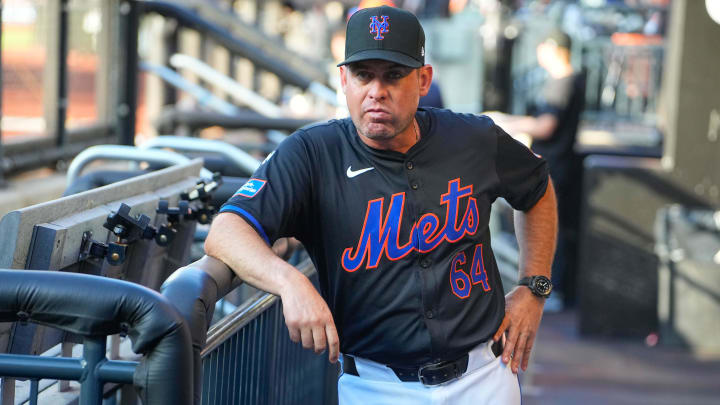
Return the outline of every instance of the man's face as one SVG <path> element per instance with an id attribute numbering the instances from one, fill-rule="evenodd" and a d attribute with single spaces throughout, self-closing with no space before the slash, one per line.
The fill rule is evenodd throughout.
<path id="1" fill-rule="evenodd" d="M 432 77 L 432 68 L 428 65 L 415 69 L 387 61 L 375 60 L 370 60 L 355 63 L 341 67 L 341 85 L 346 96 L 348 108 L 353 122 L 361 135 L 376 141 L 388 140 L 393 138 L 406 129 L 411 123 L 418 106 L 419 98 L 427 93 Z"/>

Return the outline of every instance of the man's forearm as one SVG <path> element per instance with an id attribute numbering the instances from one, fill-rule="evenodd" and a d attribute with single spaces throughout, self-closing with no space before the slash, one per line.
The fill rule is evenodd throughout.
<path id="1" fill-rule="evenodd" d="M 529 116 L 520 116 L 505 114 L 499 114 L 495 113 L 490 115 L 497 124 L 512 136 L 523 134 L 528 134 L 531 138 L 543 140 L 550 137 L 557 126 L 557 118 L 551 114 L 543 114 L 537 117 Z"/>
<path id="2" fill-rule="evenodd" d="M 249 224 L 243 218 L 231 213 L 221 213 L 214 220 L 209 234 L 205 243 L 205 250 L 207 254 L 222 261 L 230 267 L 243 281 L 260 289 L 281 296 L 283 288 L 293 284 L 298 277 L 305 277 L 300 272 L 276 255 L 273 251 Z"/>
<path id="3" fill-rule="evenodd" d="M 515 211 L 515 231 L 519 246 L 519 278 L 535 275 L 550 277 L 552 260 L 554 255 L 557 229 L 557 210 L 554 190 L 551 182 L 549 182 L 544 195 L 528 212 Z M 507 332 L 502 358 L 503 362 L 510 365 L 515 373 L 520 369 L 526 370 L 535 338 L 542 316 L 544 299 L 536 296 L 529 289 L 522 286 L 516 286 L 506 296 L 505 318 L 492 338 L 497 341 Z"/>
<path id="4" fill-rule="evenodd" d="M 516 211 L 514 216 L 515 230 L 519 246 L 519 278 L 534 275 L 542 275 L 550 277 L 551 267 L 555 251 L 557 232 L 557 205 L 553 186 L 550 180 L 544 195 L 533 208 L 526 212 Z"/>
<path id="5" fill-rule="evenodd" d="M 303 348 L 314 349 L 317 354 L 328 348 L 329 361 L 335 363 L 339 355 L 339 339 L 332 315 L 326 303 L 306 276 L 276 255 L 244 219 L 232 213 L 221 213 L 214 220 L 205 243 L 205 249 L 207 254 L 224 262 L 245 282 L 265 291 L 280 296 L 283 304 L 283 312 L 290 337 L 293 342 L 302 342 Z"/>

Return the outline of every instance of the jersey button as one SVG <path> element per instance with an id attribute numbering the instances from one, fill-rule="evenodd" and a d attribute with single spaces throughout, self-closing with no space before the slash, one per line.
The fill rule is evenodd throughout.
<path id="1" fill-rule="evenodd" d="M 412 170 L 414 166 L 412 161 L 408 161 L 407 163 L 406 161 L 406 167 L 408 170 Z"/>
<path id="2" fill-rule="evenodd" d="M 426 314 L 425 314 L 427 318 L 432 319 L 434 315 L 433 311 L 431 310 L 426 311 Z"/>
<path id="3" fill-rule="evenodd" d="M 413 190 L 417 190 L 419 187 L 417 183 L 413 183 L 412 182 L 411 187 Z"/>
<path id="4" fill-rule="evenodd" d="M 426 259 L 422 259 L 420 262 L 420 266 L 424 268 L 428 268 L 430 265 L 430 260 Z"/>

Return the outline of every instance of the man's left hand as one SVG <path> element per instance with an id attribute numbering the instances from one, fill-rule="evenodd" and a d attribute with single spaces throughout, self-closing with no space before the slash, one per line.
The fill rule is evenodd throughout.
<path id="1" fill-rule="evenodd" d="M 536 297 L 526 286 L 518 286 L 506 295 L 506 307 L 505 316 L 501 325 L 493 337 L 493 341 L 498 341 L 507 330 L 507 335 L 502 356 L 502 361 L 507 364 L 512 360 L 511 366 L 513 373 L 517 373 L 520 366 L 524 372 L 527 368 L 531 352 L 542 315 L 545 298 Z"/>

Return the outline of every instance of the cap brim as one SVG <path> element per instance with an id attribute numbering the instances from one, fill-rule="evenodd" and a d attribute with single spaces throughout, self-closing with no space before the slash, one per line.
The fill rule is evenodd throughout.
<path id="1" fill-rule="evenodd" d="M 368 50 L 358 52 L 352 55 L 344 61 L 338 64 L 338 67 L 352 63 L 367 60 L 383 60 L 414 68 L 418 68 L 424 65 L 423 63 L 403 53 L 395 51 L 378 49 Z"/>

